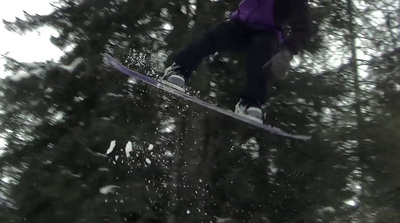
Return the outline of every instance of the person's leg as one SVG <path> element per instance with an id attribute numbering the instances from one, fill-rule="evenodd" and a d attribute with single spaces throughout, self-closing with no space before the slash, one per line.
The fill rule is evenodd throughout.
<path id="1" fill-rule="evenodd" d="M 179 66 L 178 70 L 187 80 L 191 74 L 198 66 L 205 57 L 211 55 L 215 54 L 217 52 L 234 51 L 242 49 L 248 45 L 249 41 L 249 31 L 247 27 L 239 21 L 233 20 L 228 20 L 210 28 L 202 37 L 192 42 L 187 45 L 175 55 L 174 62 Z"/>
<path id="2" fill-rule="evenodd" d="M 241 96 L 244 103 L 250 105 L 259 106 L 265 102 L 267 98 L 268 88 L 269 88 L 272 76 L 271 73 L 270 68 L 264 69 L 262 68 L 265 63 L 277 52 L 279 45 L 277 37 L 275 33 L 271 32 L 265 32 L 254 35 L 251 40 L 252 41 L 246 53 L 247 59 L 246 71 L 247 73 L 247 82 L 244 91 Z"/>

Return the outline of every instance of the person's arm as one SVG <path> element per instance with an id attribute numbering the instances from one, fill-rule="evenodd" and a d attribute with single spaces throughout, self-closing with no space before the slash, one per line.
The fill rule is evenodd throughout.
<path id="1" fill-rule="evenodd" d="M 289 18 L 290 33 L 287 39 L 282 43 L 281 50 L 287 50 L 294 55 L 298 54 L 298 53 L 304 49 L 306 43 L 311 37 L 311 20 L 309 11 L 308 0 L 292 0 L 290 7 L 290 20 Z"/>

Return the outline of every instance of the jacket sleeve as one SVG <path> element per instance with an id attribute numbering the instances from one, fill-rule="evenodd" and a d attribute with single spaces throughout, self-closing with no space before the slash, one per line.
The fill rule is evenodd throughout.
<path id="1" fill-rule="evenodd" d="M 295 55 L 304 49 L 306 42 L 308 42 L 311 37 L 312 30 L 311 29 L 311 20 L 309 11 L 308 0 L 292 0 L 289 9 L 290 18 L 289 19 L 290 32 L 288 37 L 282 44 L 281 49 L 287 49 Z"/>

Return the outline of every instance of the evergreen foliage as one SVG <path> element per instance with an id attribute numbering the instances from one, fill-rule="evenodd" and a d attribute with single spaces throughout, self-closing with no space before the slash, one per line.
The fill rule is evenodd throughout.
<path id="1" fill-rule="evenodd" d="M 273 83 L 272 94 L 268 104 L 268 123 L 294 133 L 312 134 L 313 138 L 305 143 L 269 134 L 136 82 L 103 65 L 102 53 L 111 53 L 133 69 L 156 78 L 170 62 L 173 53 L 214 24 L 224 20 L 237 7 L 238 1 L 156 0 L 129 1 L 61 0 L 53 4 L 54 12 L 48 15 L 29 15 L 4 24 L 10 30 L 23 33 L 45 26 L 54 27 L 60 34 L 51 38 L 50 42 L 63 49 L 69 49 L 59 62 L 22 63 L 9 58 L 6 68 L 15 74 L 0 81 L 0 135 L 7 141 L 0 157 L 0 221 L 5 223 L 40 222 L 264 222 L 399 222 L 399 165 L 400 107 L 399 47 L 395 37 L 399 30 L 399 5 L 391 1 L 310 1 L 315 35 L 308 45 L 306 52 L 298 57 L 288 79 Z M 237 101 L 245 76 L 243 55 L 218 54 L 209 58 L 199 67 L 190 83 L 192 93 L 207 101 L 231 109 Z"/>

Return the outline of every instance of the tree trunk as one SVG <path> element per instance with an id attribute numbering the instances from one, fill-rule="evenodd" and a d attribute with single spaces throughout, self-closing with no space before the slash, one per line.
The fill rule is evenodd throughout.
<path id="1" fill-rule="evenodd" d="M 359 163 L 357 169 L 360 171 L 355 172 L 356 178 L 360 186 L 359 198 L 360 200 L 359 212 L 358 220 L 361 222 L 367 222 L 367 216 L 365 216 L 365 212 L 363 210 L 364 205 L 363 204 L 365 193 L 364 193 L 366 185 L 365 178 L 365 167 L 366 163 L 365 154 L 365 146 L 363 142 L 364 141 L 362 135 L 364 123 L 363 122 L 363 116 L 361 106 L 361 97 L 360 80 L 357 50 L 356 39 L 357 41 L 357 35 L 355 29 L 356 26 L 354 16 L 354 9 L 353 0 L 347 0 L 347 11 L 349 18 L 349 37 L 350 43 L 351 59 L 350 63 L 353 76 L 354 103 L 354 109 L 356 117 L 356 128 L 357 132 L 356 139 L 358 144 L 356 150 L 358 154 L 358 159 Z"/>

